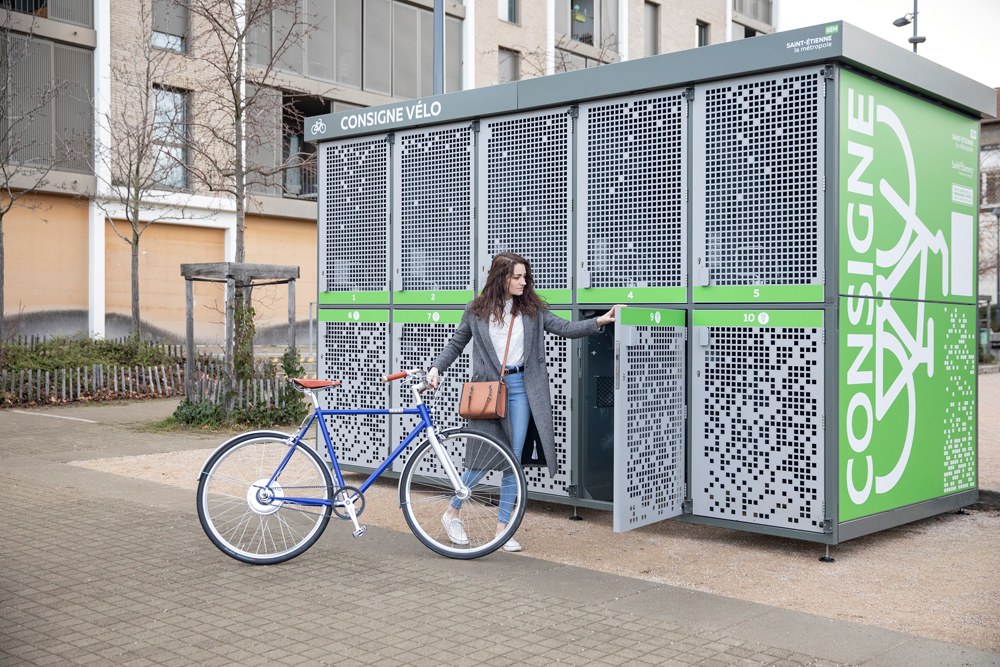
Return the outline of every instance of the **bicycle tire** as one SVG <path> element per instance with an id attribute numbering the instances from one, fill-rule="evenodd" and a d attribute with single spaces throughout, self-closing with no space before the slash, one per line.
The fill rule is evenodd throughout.
<path id="1" fill-rule="evenodd" d="M 450 454 L 459 475 L 467 480 L 466 471 L 474 471 L 476 465 L 489 467 L 490 471 L 472 490 L 472 495 L 462 503 L 461 514 L 468 545 L 452 543 L 441 519 L 455 495 L 453 487 L 440 469 L 440 463 L 428 439 L 420 444 L 408 458 L 399 482 L 399 502 L 408 526 L 420 542 L 438 554 L 455 559 L 474 559 L 496 551 L 515 534 L 523 517 L 527 496 L 526 482 L 522 468 L 509 449 L 488 435 L 469 429 L 456 429 L 438 434 L 439 441 Z M 511 517 L 501 535 L 496 535 L 498 505 L 492 501 L 499 498 L 499 482 L 504 471 L 512 473 L 515 486 Z M 472 460 L 466 454 L 470 442 L 477 442 L 479 449 Z"/>
<path id="2" fill-rule="evenodd" d="M 286 434 L 256 432 L 235 437 L 216 451 L 206 463 L 201 473 L 197 493 L 198 516 L 203 529 L 214 545 L 227 555 L 241 562 L 258 565 L 276 564 L 296 557 L 313 545 L 323 533 L 330 519 L 331 506 L 308 506 L 279 501 L 275 503 L 261 498 L 252 491 L 268 481 L 288 450 Z M 281 491 L 275 494 L 329 500 L 332 496 L 332 480 L 329 469 L 315 451 L 299 442 L 287 465 L 275 482 Z"/>

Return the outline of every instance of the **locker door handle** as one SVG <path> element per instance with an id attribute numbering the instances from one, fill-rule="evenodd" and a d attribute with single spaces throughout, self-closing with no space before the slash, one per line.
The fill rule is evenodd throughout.
<path id="1" fill-rule="evenodd" d="M 615 384 L 614 386 L 615 390 L 618 390 L 620 386 L 620 342 L 616 340 L 615 345 Z"/>
<path id="2" fill-rule="evenodd" d="M 709 346 L 710 342 L 710 336 L 708 327 L 702 326 L 704 327 L 699 327 L 699 342 L 701 346 L 705 347 Z"/>

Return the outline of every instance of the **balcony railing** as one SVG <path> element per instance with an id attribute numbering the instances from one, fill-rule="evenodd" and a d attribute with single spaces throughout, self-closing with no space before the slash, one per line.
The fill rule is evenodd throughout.
<path id="1" fill-rule="evenodd" d="M 285 171 L 285 182 L 284 184 L 286 196 L 297 198 L 315 198 L 317 194 L 317 174 L 315 160 L 297 167 L 292 168 Z"/>
<path id="2" fill-rule="evenodd" d="M 754 19 L 770 25 L 772 24 L 772 4 L 771 0 L 733 0 L 733 7 L 734 11 Z"/>

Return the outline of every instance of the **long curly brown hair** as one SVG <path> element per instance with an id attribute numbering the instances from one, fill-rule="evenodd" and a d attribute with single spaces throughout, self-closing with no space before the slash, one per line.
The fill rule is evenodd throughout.
<path id="1" fill-rule="evenodd" d="M 472 303 L 469 311 L 481 319 L 492 317 L 495 323 L 504 324 L 505 288 L 517 264 L 524 264 L 526 284 L 522 295 L 513 295 L 512 316 L 525 315 L 532 320 L 538 311 L 548 311 L 548 304 L 538 296 L 534 289 L 534 281 L 530 263 L 527 259 L 511 252 L 502 252 L 494 256 L 484 289 Z"/>

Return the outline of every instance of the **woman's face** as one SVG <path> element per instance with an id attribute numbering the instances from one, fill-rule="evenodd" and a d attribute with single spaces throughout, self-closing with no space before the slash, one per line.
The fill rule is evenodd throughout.
<path id="1" fill-rule="evenodd" d="M 519 263 L 515 265 L 513 270 L 507 281 L 507 285 L 505 286 L 506 298 L 523 295 L 524 290 L 526 286 L 526 268 L 524 264 Z"/>

